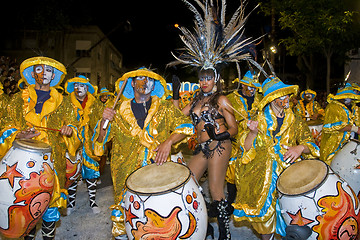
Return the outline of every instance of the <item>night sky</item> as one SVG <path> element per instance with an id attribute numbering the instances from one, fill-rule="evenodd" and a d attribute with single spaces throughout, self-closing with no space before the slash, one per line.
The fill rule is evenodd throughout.
<path id="1" fill-rule="evenodd" d="M 91 1 L 61 0 L 36 0 L 27 2 L 7 1 L 1 4 L 7 20 L 2 29 L 26 28 L 30 29 L 34 27 L 38 27 L 42 29 L 61 28 L 61 24 L 79 25 L 94 24 L 99 26 L 123 55 L 123 63 L 126 68 L 130 70 L 143 66 L 158 70 L 159 73 L 164 73 L 166 64 L 174 60 L 170 52 L 183 46 L 178 36 L 180 31 L 174 27 L 174 24 L 184 25 L 190 29 L 193 27 L 193 14 L 185 5 L 181 0 L 151 0 L 146 1 L 142 0 L 116 1 L 104 0 L 95 2 Z M 263 32 L 264 19 L 259 15 L 257 11 L 252 14 L 246 27 L 246 34 L 255 38 L 260 36 Z M 232 0 L 228 0 L 228 17 L 232 16 L 233 12 L 239 5 L 239 1 Z M 256 1 L 249 1 L 248 11 L 250 11 L 256 3 Z"/>

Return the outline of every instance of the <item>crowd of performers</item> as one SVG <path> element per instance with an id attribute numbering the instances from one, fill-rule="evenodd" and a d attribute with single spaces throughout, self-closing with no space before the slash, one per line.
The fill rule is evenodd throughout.
<path id="1" fill-rule="evenodd" d="M 0 158 L 4 156 L 17 139 L 35 139 L 51 145 L 55 171 L 55 185 L 49 205 L 42 214 L 42 239 L 54 239 L 56 224 L 61 215 L 59 209 L 64 208 L 67 215 L 71 215 L 75 202 L 77 184 L 80 178 L 86 181 L 89 194 L 90 207 L 95 215 L 101 211 L 96 203 L 96 185 L 100 176 L 98 163 L 107 150 L 107 143 L 112 142 L 111 155 L 111 174 L 114 190 L 114 203 L 111 207 L 112 233 L 115 239 L 127 239 L 122 204 L 126 190 L 126 178 L 137 169 L 152 163 L 160 165 L 168 161 L 174 148 L 196 135 L 196 143 L 193 156 L 186 164 L 196 180 L 200 180 L 206 171 L 212 201 L 207 204 L 208 216 L 216 218 L 219 226 L 219 239 L 231 239 L 229 224 L 231 216 L 237 221 L 249 221 L 254 229 L 264 239 L 273 239 L 275 234 L 286 235 L 277 200 L 276 182 L 281 172 L 295 162 L 305 159 L 320 159 L 329 165 L 342 144 L 352 138 L 357 138 L 359 133 L 359 114 L 360 86 L 347 84 L 334 95 L 330 94 L 327 99 L 329 103 L 324 111 L 315 100 L 316 92 L 309 89 L 300 93 L 301 100 L 295 104 L 290 100 L 298 94 L 299 86 L 284 84 L 273 71 L 260 83 L 259 72 L 265 72 L 251 57 L 248 52 L 239 53 L 225 44 L 233 46 L 240 42 L 236 48 L 245 48 L 249 42 L 235 38 L 240 20 L 230 28 L 223 27 L 223 37 L 228 36 L 226 44 L 215 37 L 220 31 L 216 24 L 225 24 L 215 18 L 214 12 L 199 3 L 204 12 L 204 22 L 209 21 L 215 30 L 204 36 L 206 51 L 216 53 L 214 49 L 219 44 L 227 51 L 220 57 L 200 54 L 191 39 L 203 39 L 192 36 L 185 28 L 180 29 L 183 34 L 183 41 L 188 43 L 186 52 L 179 55 L 171 65 L 184 64 L 197 68 L 200 89 L 194 92 L 188 105 L 182 107 L 179 91 L 181 82 L 177 77 L 173 78 L 173 93 L 167 89 L 165 78 L 147 68 L 141 68 L 126 73 L 116 81 L 115 86 L 118 99 L 106 89 L 101 89 L 100 94 L 85 76 L 80 76 L 68 79 L 64 89 L 67 95 L 60 94 L 57 88 L 66 76 L 66 69 L 62 63 L 48 57 L 35 57 L 25 60 L 20 67 L 21 77 L 27 83 L 24 88 L 9 99 L 4 94 L 0 94 Z M 222 91 L 219 62 L 233 62 L 245 59 L 258 68 L 257 72 L 252 68 L 237 79 L 238 89 L 225 96 Z M 321 140 L 315 141 L 308 125 L 323 124 Z M 36 228 L 29 229 L 19 221 L 16 228 L 23 228 L 26 240 L 35 238 Z M 214 236 L 213 229 L 209 223 L 207 235 Z M 197 17 L 197 32 L 204 28 Z M 77 161 L 81 161 L 81 169 L 74 169 Z M 12 232 L 11 225 L 1 233 Z M 219 43 L 210 39 L 218 39 Z"/>

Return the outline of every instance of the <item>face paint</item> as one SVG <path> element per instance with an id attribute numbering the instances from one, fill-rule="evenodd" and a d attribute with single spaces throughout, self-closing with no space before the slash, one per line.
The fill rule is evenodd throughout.
<path id="1" fill-rule="evenodd" d="M 289 108 L 289 96 L 287 95 L 284 96 L 280 97 L 274 100 L 274 102 L 277 108 L 278 107 L 279 109 L 283 109 L 281 110 Z"/>
<path id="2" fill-rule="evenodd" d="M 88 89 L 88 86 L 84 84 L 80 83 L 74 83 L 74 87 L 75 95 L 80 98 L 84 97 L 87 93 Z"/>
<path id="3" fill-rule="evenodd" d="M 204 71 L 200 71 L 199 76 L 199 81 L 201 90 L 205 93 L 208 93 L 212 91 L 215 85 L 215 75 L 213 70 L 202 70 Z"/>
<path id="4" fill-rule="evenodd" d="M 46 85 L 49 84 L 54 77 L 54 68 L 50 66 L 46 65 L 35 65 L 34 68 L 32 75 L 38 84 L 42 85 Z"/>
<path id="5" fill-rule="evenodd" d="M 135 87 L 134 85 L 135 91 L 137 91 L 139 93 L 147 95 L 147 94 L 151 93 L 154 88 L 155 83 L 154 79 L 147 77 L 143 76 L 139 76 L 135 78 L 134 83 Z"/>
<path id="6" fill-rule="evenodd" d="M 253 97 L 255 95 L 256 89 L 257 88 L 252 87 L 242 84 L 242 92 L 245 96 L 249 97 Z"/>
<path id="7" fill-rule="evenodd" d="M 345 106 L 346 105 L 350 105 L 351 101 L 351 99 L 349 98 L 348 98 L 344 99 Z"/>
<path id="8" fill-rule="evenodd" d="M 311 101 L 313 97 L 312 94 L 305 94 L 304 98 L 306 99 L 304 100 Z"/>

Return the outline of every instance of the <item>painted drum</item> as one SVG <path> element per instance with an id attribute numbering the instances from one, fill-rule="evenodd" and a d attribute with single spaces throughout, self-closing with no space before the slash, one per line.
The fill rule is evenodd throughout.
<path id="1" fill-rule="evenodd" d="M 179 153 L 173 154 L 171 156 L 171 161 L 176 163 L 180 163 L 186 165 L 186 163 L 183 155 L 182 152 L 177 152 Z"/>
<path id="2" fill-rule="evenodd" d="M 325 240 L 330 239 L 356 239 L 359 235 L 359 201 L 353 190 L 349 186 L 346 182 L 333 172 L 329 166 L 320 160 L 303 160 L 292 165 L 283 171 L 280 175 L 277 182 L 277 188 L 279 195 L 278 199 L 281 210 L 281 214 L 287 225 L 309 226 L 312 230 L 312 235 L 307 239 L 321 239 Z"/>
<path id="3" fill-rule="evenodd" d="M 127 191 L 123 205 L 125 214 L 125 227 L 129 239 L 192 239 L 194 240 L 205 239 L 207 227 L 207 209 L 202 195 L 197 184 L 193 179 L 188 168 L 182 164 L 171 162 L 167 162 L 160 166 L 153 164 L 143 167 L 133 172 L 126 180 Z"/>
<path id="4" fill-rule="evenodd" d="M 28 234 L 40 219 L 48 207 L 51 199 L 55 181 L 54 174 L 53 162 L 51 158 L 51 148 L 48 144 L 38 141 L 30 139 L 21 139 L 14 141 L 12 146 L 1 161 L 0 168 L 0 190 L 1 194 L 0 203 L 0 233 L 4 236 L 10 238 L 18 238 Z"/>
<path id="5" fill-rule="evenodd" d="M 318 120 L 311 120 L 307 121 L 309 128 L 317 146 L 320 147 L 322 132 L 322 130 L 323 126 L 322 121 Z"/>
<path id="6" fill-rule="evenodd" d="M 348 183 L 358 196 L 360 192 L 360 148 L 358 149 L 360 145 L 360 141 L 353 139 L 351 139 L 344 145 L 342 147 L 337 153 L 334 157 L 331 163 L 331 167 L 335 173 L 337 173 L 341 177 Z"/>
<path id="7" fill-rule="evenodd" d="M 82 159 L 82 148 L 78 149 L 75 156 L 71 156 L 67 150 L 65 154 L 66 160 L 66 180 L 65 185 L 66 189 L 71 186 L 74 182 L 78 180 L 81 174 Z"/>

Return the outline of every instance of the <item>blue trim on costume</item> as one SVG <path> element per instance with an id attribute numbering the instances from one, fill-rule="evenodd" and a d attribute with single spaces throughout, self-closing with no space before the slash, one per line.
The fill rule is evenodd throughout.
<path id="1" fill-rule="evenodd" d="M 239 98 L 243 105 L 248 116 L 248 120 L 249 119 L 251 118 L 250 113 L 248 110 L 248 106 L 246 102 L 245 103 L 245 99 L 241 96 Z"/>
<path id="2" fill-rule="evenodd" d="M 194 126 L 193 124 L 187 123 L 183 123 L 185 124 L 181 124 L 175 128 L 175 130 L 183 128 L 191 128 L 193 131 L 193 135 L 195 133 Z"/>
<path id="3" fill-rule="evenodd" d="M 145 148 L 144 153 L 144 157 L 143 161 L 142 166 L 143 167 L 147 165 L 148 165 L 147 162 L 148 152 L 149 152 L 148 148 Z"/>
<path id="4" fill-rule="evenodd" d="M 154 138 L 150 133 L 150 124 L 148 124 L 145 129 L 150 137 L 153 138 Z"/>
<path id="5" fill-rule="evenodd" d="M 60 213 L 57 207 L 50 207 L 52 208 L 48 208 L 45 212 L 42 217 L 43 221 L 48 222 L 56 222 L 60 220 Z"/>
<path id="6" fill-rule="evenodd" d="M 264 113 L 266 122 L 267 122 L 267 130 L 266 135 L 271 138 L 272 138 L 272 136 L 269 130 L 269 128 L 271 128 L 272 127 L 274 123 L 271 116 L 270 107 L 268 104 L 264 109 Z"/>
<path id="7" fill-rule="evenodd" d="M 272 174 L 272 178 L 268 194 L 265 202 L 261 210 L 260 211 L 259 215 L 247 215 L 244 210 L 241 210 L 235 209 L 233 213 L 236 217 L 248 217 L 252 218 L 257 217 L 262 217 L 266 214 L 268 210 L 271 205 L 273 199 L 272 196 L 273 193 L 276 189 L 276 182 L 278 178 L 277 173 L 276 175 L 277 162 L 273 160 L 273 164 L 272 168 L 273 168 Z"/>
<path id="8" fill-rule="evenodd" d="M 229 160 L 229 162 L 233 162 L 233 161 L 237 160 L 237 157 L 231 157 Z"/>
<path id="9" fill-rule="evenodd" d="M 100 177 L 100 173 L 98 169 L 96 172 L 96 170 L 89 168 L 83 164 L 82 165 L 81 173 L 84 180 L 85 179 L 95 179 Z M 85 161 L 97 167 L 99 166 L 99 163 L 88 156 L 86 153 L 84 145 L 83 144 L 83 148 L 82 155 L 84 163 Z"/>
<path id="10" fill-rule="evenodd" d="M 315 143 L 311 142 L 306 142 L 306 144 L 310 144 L 312 146 L 317 150 L 320 151 L 320 149 Z"/>
<path id="11" fill-rule="evenodd" d="M 19 131 L 15 128 L 11 128 L 13 129 L 9 129 L 3 132 L 3 133 L 0 137 L 0 144 L 3 144 L 5 139 L 11 136 L 14 132 Z"/>
<path id="12" fill-rule="evenodd" d="M 287 225 L 283 217 L 282 218 L 281 210 L 278 198 L 276 201 L 276 233 L 279 234 L 284 237 L 285 235 L 286 237 L 286 232 L 285 230 L 287 226 Z"/>
<path id="13" fill-rule="evenodd" d="M 343 123 L 341 120 L 340 122 L 330 123 L 324 125 L 323 128 L 330 128 L 335 126 L 339 126 L 343 124 Z"/>

